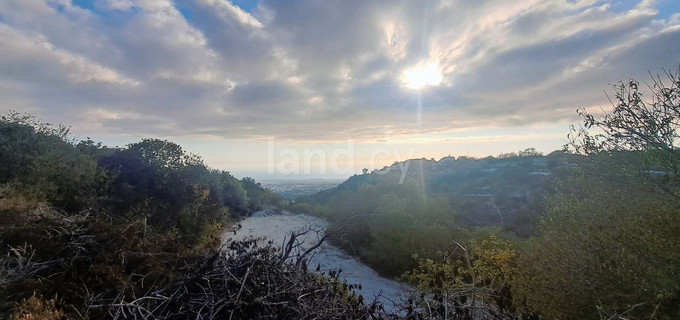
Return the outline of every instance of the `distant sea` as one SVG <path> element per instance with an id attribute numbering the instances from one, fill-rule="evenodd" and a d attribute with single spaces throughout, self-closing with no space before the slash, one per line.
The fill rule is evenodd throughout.
<path id="1" fill-rule="evenodd" d="M 276 180 L 264 180 L 260 181 L 263 187 L 270 189 L 286 200 L 291 201 L 301 196 L 314 194 L 320 191 L 336 187 L 344 181 L 344 179 L 320 179 L 292 180 L 278 179 Z"/>

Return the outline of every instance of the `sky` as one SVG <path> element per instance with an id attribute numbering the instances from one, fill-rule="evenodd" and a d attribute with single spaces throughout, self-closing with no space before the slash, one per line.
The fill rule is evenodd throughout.
<path id="1" fill-rule="evenodd" d="M 69 125 L 74 135 L 83 139 L 90 137 L 111 146 L 121 146 L 149 137 L 165 139 L 181 144 L 185 150 L 201 155 L 209 166 L 258 179 L 344 177 L 411 158 L 440 158 L 448 155 L 481 157 L 531 148 L 547 153 L 564 146 L 570 125 L 581 122 L 575 110 L 580 107 L 596 112 L 611 107 L 605 95 L 617 81 L 632 78 L 646 80 L 664 70 L 677 70 L 680 65 L 680 1 L 517 0 L 475 1 L 453 0 L 324 0 L 1 0 L 0 13 L 0 115 L 12 110 L 29 113 L 44 121 Z"/>

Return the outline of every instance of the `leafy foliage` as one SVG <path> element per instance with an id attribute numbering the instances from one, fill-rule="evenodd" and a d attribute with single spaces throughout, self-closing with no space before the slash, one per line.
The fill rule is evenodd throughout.
<path id="1" fill-rule="evenodd" d="M 647 93 L 637 80 L 632 79 L 614 86 L 615 96 L 612 102 L 613 107 L 611 111 L 598 116 L 589 114 L 585 109 L 578 109 L 584 121 L 584 125 L 577 130 L 573 128 L 569 136 L 571 142 L 566 146 L 576 153 L 587 155 L 601 153 L 616 153 L 629 152 L 629 161 L 627 165 L 636 167 L 650 177 L 667 192 L 680 198 L 680 152 L 678 144 L 680 137 L 680 68 L 674 73 L 665 70 L 665 80 L 658 76 L 652 77 L 652 84 L 647 86 Z"/>
<path id="2" fill-rule="evenodd" d="M 182 268 L 217 248 L 224 225 L 233 216 L 246 215 L 259 208 L 281 203 L 281 199 L 251 180 L 242 183 L 227 172 L 208 169 L 199 156 L 185 153 L 180 146 L 166 140 L 146 139 L 122 148 L 108 148 L 89 139 L 77 143 L 69 138 L 68 128 L 39 122 L 33 116 L 11 113 L 0 120 L 0 206 L 0 297 L 0 318 L 61 318 L 104 318 L 112 316 L 109 310 L 114 303 L 130 303 L 136 299 L 172 285 L 188 271 Z M 46 300 L 41 296 L 58 296 L 60 300 Z"/>
<path id="3" fill-rule="evenodd" d="M 653 184 L 640 175 L 632 174 L 624 181 L 617 179 L 612 181 L 606 172 L 580 169 L 561 184 L 561 192 L 550 199 L 549 210 L 540 222 L 540 236 L 532 240 L 522 255 L 522 280 L 518 282 L 527 297 L 527 304 L 548 318 L 577 318 L 582 319 L 617 318 L 673 319 L 679 315 L 680 287 L 676 280 L 680 270 L 680 256 L 676 249 L 680 243 L 680 212 L 673 198 L 655 188 Z M 591 161 L 611 161 L 609 158 Z"/>
<path id="4" fill-rule="evenodd" d="M 558 153 L 545 157 L 530 148 L 513 157 L 476 159 L 447 157 L 439 161 L 420 159 L 412 160 L 366 174 L 352 177 L 336 188 L 320 192 L 314 195 L 296 200 L 295 206 L 326 217 L 338 225 L 348 225 L 344 232 L 334 239 L 334 243 L 360 258 L 383 275 L 396 277 L 418 265 L 412 256 L 415 252 L 423 258 L 437 258 L 437 252 L 446 250 L 453 240 L 463 243 L 473 238 L 472 234 L 479 228 L 500 227 L 505 231 L 527 237 L 533 234 L 533 226 L 539 214 L 543 209 L 542 197 L 552 191 L 552 170 L 563 165 L 563 154 Z"/>
<path id="5" fill-rule="evenodd" d="M 572 129 L 566 152 L 555 152 L 544 158 L 532 149 L 483 159 L 445 158 L 439 161 L 413 160 L 351 178 L 337 188 L 322 192 L 304 201 L 311 208 L 322 205 L 330 218 L 350 224 L 351 228 L 337 242 L 388 276 L 408 267 L 403 277 L 422 290 L 411 295 L 410 319 L 449 318 L 468 319 L 491 318 L 566 319 L 675 319 L 680 317 L 680 289 L 677 279 L 680 263 L 677 249 L 680 244 L 680 155 L 677 144 L 680 113 L 680 83 L 678 73 L 667 73 L 664 81 L 657 75 L 645 91 L 633 79 L 616 85 L 612 111 L 597 116 L 579 108 L 584 124 L 579 130 Z M 519 235 L 512 243 L 498 238 L 483 238 L 476 234 L 491 226 L 500 226 L 506 231 L 503 238 Z M 416 261 L 405 258 L 408 254 L 418 253 Z"/>
<path id="6" fill-rule="evenodd" d="M 517 271 L 515 261 L 517 257 L 517 252 L 509 241 L 500 239 L 493 234 L 489 238 L 479 241 L 472 240 L 467 247 L 457 243 L 455 249 L 450 252 L 443 252 L 441 261 L 419 258 L 417 267 L 401 276 L 404 280 L 415 284 L 420 291 L 429 295 L 423 295 L 418 293 L 412 294 L 411 302 L 420 308 L 411 310 L 412 313 L 424 313 L 429 318 L 443 319 L 448 318 L 457 318 L 470 319 L 489 318 L 506 319 L 515 313 L 511 292 L 511 285 Z"/>
<path id="7" fill-rule="evenodd" d="M 656 76 L 648 87 L 652 100 L 646 100 L 638 81 L 632 79 L 614 86 L 615 94 L 612 110 L 597 117 L 579 109 L 585 125 L 578 130 L 572 129 L 569 147 L 571 151 L 588 157 L 572 157 L 578 166 L 558 182 L 558 193 L 550 197 L 547 213 L 540 220 L 540 235 L 530 242 L 520 262 L 522 272 L 517 283 L 517 291 L 522 291 L 528 305 L 542 315 L 549 318 L 599 319 L 675 319 L 680 317 L 680 287 L 676 279 L 680 271 L 680 257 L 676 249 L 680 243 L 680 207 L 678 170 L 680 161 L 677 145 L 680 116 L 680 83 L 678 74 L 666 73 L 669 83 Z"/>
<path id="8" fill-rule="evenodd" d="M 12 182 L 29 192 L 42 196 L 52 204 L 67 211 L 78 211 L 92 205 L 91 201 L 102 188 L 105 178 L 105 174 L 92 159 L 80 153 L 68 139 L 68 128 L 40 122 L 30 115 L 12 113 L 7 116 L 3 116 L 0 122 L 0 164 L 0 183 Z"/>
<path id="9" fill-rule="evenodd" d="M 652 96 L 651 100 L 645 100 L 639 81 L 632 79 L 624 83 L 623 80 L 614 86 L 615 97 L 612 103 L 613 110 L 600 116 L 591 115 L 583 108 L 579 109 L 579 114 L 584 118 L 584 125 L 579 131 L 572 130 L 570 147 L 577 152 L 588 154 L 604 151 L 614 151 L 633 150 L 637 151 L 658 150 L 676 158 L 677 142 L 680 137 L 678 130 L 680 126 L 680 69 L 675 73 L 665 72 L 666 80 L 662 80 L 660 76 L 652 77 L 652 84 L 647 86 Z M 601 132 L 593 134 L 589 130 L 596 127 Z"/>

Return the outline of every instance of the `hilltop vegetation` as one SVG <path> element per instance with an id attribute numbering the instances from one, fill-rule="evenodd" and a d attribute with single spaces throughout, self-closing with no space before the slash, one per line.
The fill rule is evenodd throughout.
<path id="1" fill-rule="evenodd" d="M 342 238 L 336 240 L 337 244 L 361 258 L 384 275 L 395 277 L 416 266 L 416 261 L 411 257 L 415 252 L 426 258 L 439 251 L 445 251 L 453 240 L 464 242 L 475 237 L 475 233 L 500 232 L 523 238 L 533 235 L 536 220 L 543 208 L 543 198 L 554 191 L 553 172 L 560 173 L 568 164 L 566 155 L 557 152 L 546 157 L 530 149 L 517 154 L 481 159 L 447 157 L 438 161 L 422 159 L 410 160 L 364 174 L 353 176 L 336 188 L 323 191 L 309 197 L 298 198 L 294 206 L 299 209 L 317 207 L 317 212 L 339 225 L 347 224 Z"/>

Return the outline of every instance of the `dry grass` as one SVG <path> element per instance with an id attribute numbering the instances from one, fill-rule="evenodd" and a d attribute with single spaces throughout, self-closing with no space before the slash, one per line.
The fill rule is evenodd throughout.
<path id="1" fill-rule="evenodd" d="M 50 299 L 45 299 L 44 297 L 34 295 L 30 297 L 23 299 L 18 303 L 16 304 L 14 312 L 10 318 L 12 320 L 58 320 L 65 319 L 66 316 L 64 312 L 56 306 L 56 298 Z"/>

